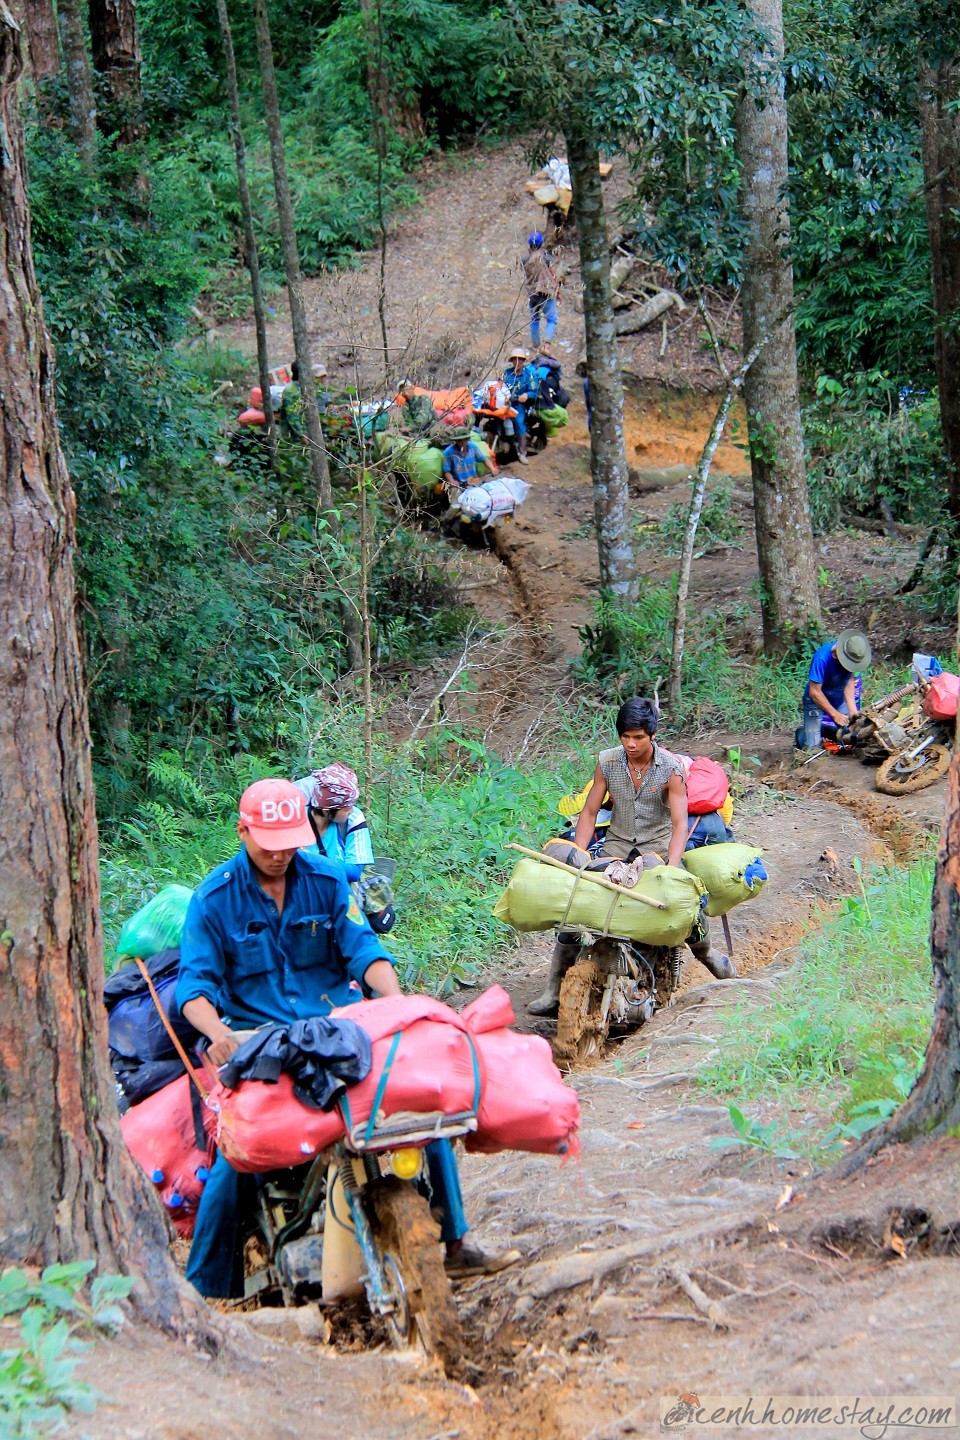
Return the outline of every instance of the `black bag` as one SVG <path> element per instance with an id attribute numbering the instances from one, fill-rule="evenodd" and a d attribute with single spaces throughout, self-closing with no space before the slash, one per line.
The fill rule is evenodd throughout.
<path id="1" fill-rule="evenodd" d="M 104 984 L 104 1000 L 108 1015 L 108 1044 L 121 1113 L 131 1104 L 138 1103 L 184 1073 L 184 1066 L 162 1021 L 138 966 L 132 962 L 117 970 Z M 163 1009 L 184 1049 L 192 1053 L 202 1037 L 181 1015 L 174 1003 L 181 951 L 177 948 L 160 952 L 145 962 Z M 193 1052 L 190 1059 L 196 1063 L 196 1056 Z"/>
<path id="2" fill-rule="evenodd" d="M 177 1059 L 177 1051 L 163 1023 L 141 973 L 135 964 L 128 964 L 113 974 L 105 984 L 104 997 L 108 1013 L 108 1036 L 110 1048 L 127 1059 L 141 1063 Z M 183 1047 L 190 1050 L 200 1040 L 200 1035 L 181 1015 L 175 1004 L 175 992 L 178 976 L 180 953 L 179 948 L 160 952 L 145 963 L 166 1015 Z"/>
<path id="3" fill-rule="evenodd" d="M 571 398 L 570 394 L 562 385 L 558 385 L 556 396 L 556 404 L 564 408 L 569 406 Z"/>

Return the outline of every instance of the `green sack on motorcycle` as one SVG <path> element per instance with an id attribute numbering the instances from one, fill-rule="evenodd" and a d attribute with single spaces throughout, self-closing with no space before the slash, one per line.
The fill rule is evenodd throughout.
<path id="1" fill-rule="evenodd" d="M 484 434 L 480 429 L 475 427 L 471 432 L 470 438 L 472 442 L 483 455 L 483 463 L 478 462 L 477 469 L 478 475 L 483 476 L 495 473 L 495 464 L 491 448 Z"/>
<path id="2" fill-rule="evenodd" d="M 737 905 L 757 896 L 768 878 L 762 862 L 762 849 L 743 843 L 729 842 L 706 845 L 685 853 L 683 857 L 684 867 L 702 882 L 708 893 L 707 915 L 711 917 L 722 916 Z"/>
<path id="3" fill-rule="evenodd" d="M 590 871 L 568 873 L 530 858 L 523 858 L 517 863 L 506 889 L 494 909 L 493 916 L 521 931 L 548 930 L 560 924 L 572 927 L 582 926 L 598 934 L 611 934 L 655 945 L 679 945 L 688 937 L 700 913 L 704 887 L 696 877 L 675 867 L 661 866 L 645 871 L 634 891 L 611 889 Z M 657 907 L 645 902 L 656 901 Z"/>
<path id="4" fill-rule="evenodd" d="M 117 955 L 147 960 L 163 951 L 179 947 L 188 906 L 193 893 L 190 888 L 177 884 L 168 884 L 123 924 L 117 946 Z"/>
<path id="5" fill-rule="evenodd" d="M 556 405 L 548 408 L 541 408 L 538 413 L 545 426 L 547 437 L 551 438 L 568 423 L 568 410 L 562 406 Z"/>

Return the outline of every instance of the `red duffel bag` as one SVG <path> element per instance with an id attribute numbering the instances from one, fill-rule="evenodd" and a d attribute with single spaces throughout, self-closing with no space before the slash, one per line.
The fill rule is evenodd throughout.
<path id="1" fill-rule="evenodd" d="M 949 672 L 945 672 L 933 679 L 922 702 L 922 709 L 930 717 L 939 720 L 956 719 L 958 707 L 958 695 L 960 695 L 960 677 Z"/>
<path id="2" fill-rule="evenodd" d="M 276 1083 L 253 1080 L 242 1081 L 234 1090 L 216 1086 L 209 1101 L 218 1111 L 217 1144 L 224 1156 L 236 1170 L 247 1173 L 261 1173 L 306 1163 L 322 1150 L 344 1136 L 344 1127 L 338 1110 L 324 1111 L 305 1105 L 295 1096 L 293 1078 L 283 1072 Z"/>
<path id="3" fill-rule="evenodd" d="M 726 773 L 718 763 L 708 757 L 703 756 L 693 759 L 687 775 L 687 805 L 688 813 L 694 815 L 708 814 L 720 810 L 729 793 L 729 780 Z"/>
<path id="4" fill-rule="evenodd" d="M 192 1235 L 200 1197 L 215 1156 L 213 1135 L 215 1116 L 204 1104 L 188 1076 L 184 1075 L 129 1109 L 120 1119 L 121 1131 L 131 1153 L 156 1188 L 178 1233 L 186 1239 Z"/>

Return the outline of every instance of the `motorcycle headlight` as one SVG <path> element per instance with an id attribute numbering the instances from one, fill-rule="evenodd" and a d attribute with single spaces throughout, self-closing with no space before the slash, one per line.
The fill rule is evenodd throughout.
<path id="1" fill-rule="evenodd" d="M 420 1173 L 422 1153 L 420 1149 L 412 1147 L 405 1147 L 391 1152 L 389 1156 L 389 1165 L 392 1172 L 399 1178 L 403 1180 L 413 1180 Z"/>

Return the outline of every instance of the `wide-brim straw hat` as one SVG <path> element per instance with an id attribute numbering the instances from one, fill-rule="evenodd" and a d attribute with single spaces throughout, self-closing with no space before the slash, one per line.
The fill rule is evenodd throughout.
<path id="1" fill-rule="evenodd" d="M 521 347 L 518 346 L 508 352 L 507 359 L 520 358 L 525 359 L 529 358 L 527 351 Z"/>
<path id="2" fill-rule="evenodd" d="M 866 633 L 859 629 L 851 628 L 840 633 L 835 643 L 837 657 L 843 667 L 852 674 L 868 668 L 872 659 L 872 648 Z"/>

